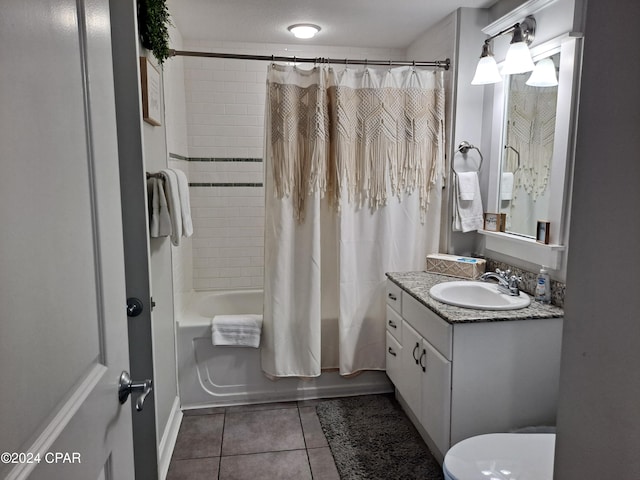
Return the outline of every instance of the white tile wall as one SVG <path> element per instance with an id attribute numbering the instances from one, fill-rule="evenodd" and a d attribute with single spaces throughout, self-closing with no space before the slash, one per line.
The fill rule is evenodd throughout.
<path id="1" fill-rule="evenodd" d="M 224 59 L 185 57 L 184 67 L 188 154 L 190 158 L 262 158 L 267 62 Z M 230 187 L 190 187 L 194 227 L 193 246 L 193 289 L 262 288 L 264 261 L 263 253 L 264 205 L 264 187 Z M 393 49 L 378 49 L 219 42 L 210 44 L 185 41 L 184 49 L 211 52 L 309 57 L 400 59 L 405 58 L 404 51 Z M 189 182 L 194 183 L 263 183 L 262 162 L 205 162 L 189 161 Z"/>
<path id="2" fill-rule="evenodd" d="M 178 56 L 168 60 L 163 67 L 166 135 L 167 152 L 178 155 L 184 158 L 188 157 L 187 132 L 186 93 L 184 78 L 184 60 Z M 188 292 L 193 289 L 192 256 L 192 238 L 183 238 L 179 247 L 171 246 L 171 255 L 173 279 L 174 305 L 174 311 L 179 312 L 183 310 L 181 303 L 182 297 L 179 293 Z M 189 178 L 189 161 L 168 158 L 168 167 L 182 169 Z M 174 28 L 170 28 L 171 44 L 173 48 L 182 49 L 182 38 L 179 31 Z"/>
<path id="3" fill-rule="evenodd" d="M 194 186 L 190 187 L 192 213 L 194 226 L 193 247 L 193 283 L 195 289 L 256 288 L 261 288 L 263 283 L 263 272 L 264 188 L 253 186 Z M 210 162 L 190 161 L 191 183 L 206 183 L 263 184 L 263 163 L 243 161 L 218 161 Z"/>

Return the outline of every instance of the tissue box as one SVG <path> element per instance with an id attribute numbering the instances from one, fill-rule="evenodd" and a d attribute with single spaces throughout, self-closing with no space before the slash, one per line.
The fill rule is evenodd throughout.
<path id="1" fill-rule="evenodd" d="M 478 279 L 485 271 L 485 260 L 456 255 L 442 254 L 431 254 L 426 257 L 427 263 L 426 271 L 450 276 L 471 279 Z"/>

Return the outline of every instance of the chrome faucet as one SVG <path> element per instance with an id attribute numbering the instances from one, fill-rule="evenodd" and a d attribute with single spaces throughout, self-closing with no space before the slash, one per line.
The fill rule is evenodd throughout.
<path id="1" fill-rule="evenodd" d="M 519 296 L 520 292 L 519 288 L 519 284 L 523 278 L 511 274 L 511 270 L 504 271 L 497 268 L 495 272 L 486 272 L 480 276 L 480 280 L 487 281 L 490 279 L 494 279 L 498 281 L 498 290 L 503 293 L 513 296 Z"/>

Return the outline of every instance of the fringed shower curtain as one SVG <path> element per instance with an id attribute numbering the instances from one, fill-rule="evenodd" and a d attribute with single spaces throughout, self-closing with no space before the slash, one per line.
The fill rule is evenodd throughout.
<path id="1" fill-rule="evenodd" d="M 308 71 L 293 67 L 271 65 L 268 74 L 265 131 L 266 209 L 265 234 L 265 297 L 262 345 L 262 368 L 270 376 L 315 377 L 325 369 L 339 369 L 341 375 L 385 368 L 385 272 L 423 269 L 425 254 L 439 249 L 441 193 L 444 171 L 444 94 L 441 72 L 422 71 L 411 68 L 350 70 L 339 71 L 321 66 Z"/>

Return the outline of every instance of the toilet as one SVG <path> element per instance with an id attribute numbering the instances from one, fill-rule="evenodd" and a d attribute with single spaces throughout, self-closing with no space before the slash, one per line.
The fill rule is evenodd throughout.
<path id="1" fill-rule="evenodd" d="M 476 436 L 464 440 L 454 445 L 446 454 L 443 464 L 445 480 L 553 480 L 555 433 L 496 433 Z"/>

